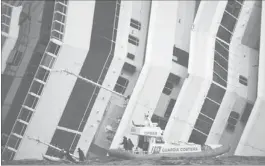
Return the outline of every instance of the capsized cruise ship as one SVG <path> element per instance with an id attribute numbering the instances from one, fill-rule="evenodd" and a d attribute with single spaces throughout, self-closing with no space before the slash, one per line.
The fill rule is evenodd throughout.
<path id="1" fill-rule="evenodd" d="M 192 142 L 198 144 L 216 144 L 231 145 L 228 155 L 265 156 L 265 132 L 263 128 L 265 115 L 265 16 L 264 1 L 225 0 L 219 1 L 130 1 L 112 0 L 102 1 L 98 0 L 80 1 L 59 0 L 49 1 L 14 1 L 2 0 L 1 4 L 2 12 L 1 26 L 2 78 L 2 106 L 2 117 L 1 148 L 2 160 L 41 159 L 43 155 L 52 156 L 60 155 L 57 148 L 68 150 L 74 155 L 78 154 L 77 149 L 81 148 L 87 156 L 105 156 L 110 148 L 118 148 L 124 136 L 130 138 L 136 145 L 136 137 L 130 134 L 131 123 L 144 124 L 144 115 L 148 115 L 164 132 L 164 139 L 169 142 L 174 141 Z"/>

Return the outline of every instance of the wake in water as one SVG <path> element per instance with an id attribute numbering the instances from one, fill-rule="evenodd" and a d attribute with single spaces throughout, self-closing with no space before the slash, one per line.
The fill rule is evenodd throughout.
<path id="1" fill-rule="evenodd" d="M 166 158 L 142 160 L 136 159 L 138 160 L 124 160 L 115 158 L 107 157 L 99 157 L 91 158 L 87 161 L 78 164 L 85 165 L 142 165 L 146 164 L 153 165 L 191 165 L 196 164 L 196 165 L 200 164 L 219 165 L 225 164 L 223 165 L 232 165 L 230 164 L 237 165 L 247 164 L 260 165 L 265 165 L 265 157 L 249 157 L 233 156 L 228 156 L 230 157 L 207 158 Z M 43 160 L 19 160 L 17 161 L 6 161 L 1 163 L 4 165 L 56 165 L 64 165 L 66 164 L 73 165 L 73 163 L 65 161 L 66 162 L 54 162 Z"/>

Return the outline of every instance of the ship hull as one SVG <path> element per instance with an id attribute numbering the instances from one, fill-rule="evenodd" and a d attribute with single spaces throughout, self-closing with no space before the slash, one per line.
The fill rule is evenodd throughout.
<path id="1" fill-rule="evenodd" d="M 134 154 L 130 152 L 118 149 L 111 149 L 108 151 L 108 155 L 112 157 L 114 157 L 128 160 L 135 159 L 144 159 L 163 158 L 180 158 L 201 157 L 213 157 L 221 155 L 227 153 L 230 149 L 230 147 L 228 146 L 222 146 L 211 150 L 198 152 L 180 153 L 168 153 L 150 154 Z"/>

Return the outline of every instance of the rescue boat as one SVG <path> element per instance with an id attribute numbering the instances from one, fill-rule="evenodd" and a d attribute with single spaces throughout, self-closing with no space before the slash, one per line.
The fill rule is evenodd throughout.
<path id="1" fill-rule="evenodd" d="M 147 116 L 146 120 L 145 125 L 137 125 L 133 124 L 131 128 L 131 134 L 137 136 L 138 140 L 138 145 L 131 150 L 126 150 L 122 148 L 114 149 L 108 149 L 108 156 L 115 157 L 125 159 L 142 159 L 168 157 L 168 158 L 189 157 L 213 157 L 222 155 L 230 151 L 230 146 L 220 145 L 201 145 L 193 143 L 177 141 L 178 142 L 166 142 L 163 138 L 163 130 L 157 126 L 157 123 L 152 123 L 150 119 Z"/>

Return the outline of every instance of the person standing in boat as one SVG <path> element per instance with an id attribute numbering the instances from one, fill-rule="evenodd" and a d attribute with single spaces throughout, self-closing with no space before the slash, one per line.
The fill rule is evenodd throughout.
<path id="1" fill-rule="evenodd" d="M 131 152 L 133 148 L 134 146 L 134 145 L 129 137 L 127 144 L 129 152 L 130 150 Z"/>
<path id="2" fill-rule="evenodd" d="M 128 142 L 127 137 L 124 136 L 123 138 L 123 142 L 119 145 L 123 145 L 124 148 L 127 152 L 128 148 Z"/>

